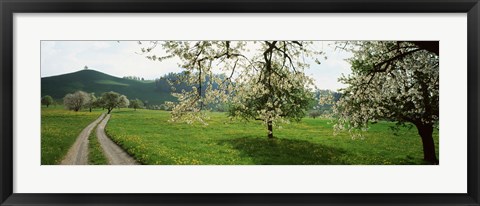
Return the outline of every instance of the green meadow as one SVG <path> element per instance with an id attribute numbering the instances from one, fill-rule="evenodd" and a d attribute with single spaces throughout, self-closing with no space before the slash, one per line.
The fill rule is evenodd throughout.
<path id="1" fill-rule="evenodd" d="M 114 109 L 106 130 L 108 135 L 138 161 L 143 164 L 176 165 L 347 165 L 424 164 L 421 140 L 415 128 L 402 128 L 395 132 L 391 128 L 395 123 L 387 122 L 380 122 L 371 126 L 362 139 L 353 139 L 348 132 L 341 132 L 334 135 L 332 120 L 319 118 L 305 118 L 299 123 L 284 124 L 281 128 L 274 128 L 275 139 L 271 140 L 267 139 L 265 126 L 257 121 L 247 122 L 228 118 L 225 113 L 210 113 L 209 125 L 177 123 L 169 122 L 170 116 L 169 112 L 165 111 L 137 109 Z M 97 109 L 90 113 L 86 110 L 75 112 L 66 110 L 61 107 L 51 108 L 42 107 L 42 116 L 41 159 L 42 165 L 57 164 L 61 161 L 83 128 L 96 119 L 104 111 Z M 107 164 L 103 156 L 93 131 L 90 137 L 89 154 L 91 164 Z M 437 156 L 439 151 L 438 146 L 438 131 L 434 131 Z"/>
<path id="2" fill-rule="evenodd" d="M 41 111 L 41 164 L 44 165 L 59 164 L 70 148 L 71 147 L 82 130 L 93 121 L 98 118 L 101 113 L 101 110 L 97 110 L 90 112 L 86 111 L 88 110 L 77 112 L 66 110 L 61 106 L 47 108 L 42 106 Z"/>
<path id="3" fill-rule="evenodd" d="M 415 128 L 402 128 L 395 132 L 390 128 L 395 124 L 391 122 L 380 122 L 371 126 L 362 139 L 353 139 L 349 133 L 345 132 L 334 135 L 332 120 L 317 118 L 304 118 L 301 122 L 282 125 L 282 128 L 274 128 L 274 134 L 277 139 L 269 140 L 266 136 L 266 130 L 263 125 L 256 121 L 247 122 L 236 120 L 231 120 L 223 113 L 210 113 L 209 125 L 177 123 L 169 122 L 170 114 L 166 111 L 122 109 L 114 110 L 106 129 L 108 135 L 138 161 L 143 164 L 155 165 L 383 165 L 424 164 L 421 140 Z M 439 151 L 438 146 L 438 129 L 434 134 L 437 156 Z"/>

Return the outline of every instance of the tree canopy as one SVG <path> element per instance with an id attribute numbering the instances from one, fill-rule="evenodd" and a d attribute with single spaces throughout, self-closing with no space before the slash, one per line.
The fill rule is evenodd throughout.
<path id="1" fill-rule="evenodd" d="M 144 105 L 142 101 L 138 99 L 132 99 L 134 100 L 130 100 L 130 107 L 134 108 L 134 110 L 139 109 L 137 108 L 142 108 Z"/>
<path id="2" fill-rule="evenodd" d="M 48 95 L 46 95 L 42 97 L 41 100 L 41 104 L 45 105 L 48 109 L 49 105 L 50 105 L 54 103 L 54 101 L 52 97 Z"/>
<path id="3" fill-rule="evenodd" d="M 64 105 L 67 109 L 76 111 L 76 112 L 80 110 L 86 103 L 90 101 L 90 99 L 89 94 L 83 91 L 76 91 L 76 92 L 72 94 L 70 93 L 66 95 L 63 99 L 64 103 Z"/>
<path id="4" fill-rule="evenodd" d="M 86 107 L 89 108 L 90 113 L 91 112 L 93 107 L 95 107 L 97 99 L 94 93 L 89 93 L 88 95 L 89 99 L 88 100 L 85 104 Z"/>
<path id="5" fill-rule="evenodd" d="M 439 121 L 439 58 L 436 53 L 419 47 L 415 43 L 407 42 L 381 41 L 364 41 L 360 42 L 350 42 L 352 45 L 351 50 L 354 56 L 349 60 L 352 66 L 352 73 L 339 79 L 339 81 L 349 86 L 341 90 L 342 96 L 336 105 L 334 109 L 338 119 L 335 129 L 345 129 L 352 132 L 367 130 L 370 123 L 380 120 L 390 120 L 397 121 L 399 125 L 409 122 L 416 126 L 422 139 L 425 160 L 432 163 L 437 163 L 432 134 L 434 125 Z"/>
<path id="6" fill-rule="evenodd" d="M 126 96 L 120 94 L 112 91 L 108 92 L 106 92 L 102 94 L 100 102 L 102 103 L 102 107 L 106 108 L 109 111 L 106 113 L 110 114 L 113 109 L 117 107 L 127 107 L 129 103 L 129 102 Z"/>
<path id="7" fill-rule="evenodd" d="M 271 125 L 278 121 L 287 121 L 305 115 L 306 106 L 305 102 L 310 96 L 306 90 L 313 85 L 313 80 L 304 74 L 304 70 L 310 65 L 304 59 L 321 55 L 322 52 L 314 50 L 311 46 L 313 42 L 303 41 L 255 41 L 251 42 L 243 41 L 168 41 L 162 42 L 152 41 L 142 48 L 148 59 L 156 61 L 175 57 L 180 59 L 179 67 L 184 68 L 184 78 L 179 80 L 191 86 L 191 90 L 176 91 L 172 94 L 179 99 L 179 103 L 172 103 L 172 121 L 183 121 L 190 123 L 197 121 L 204 123 L 207 118 L 203 112 L 208 104 L 217 104 L 221 102 L 231 102 L 235 111 L 231 115 L 251 119 L 260 119 L 266 124 L 269 131 L 269 137 L 272 137 Z M 158 56 L 153 52 L 156 46 L 162 46 L 168 56 Z M 223 76 L 215 75 L 214 72 L 226 74 Z"/>

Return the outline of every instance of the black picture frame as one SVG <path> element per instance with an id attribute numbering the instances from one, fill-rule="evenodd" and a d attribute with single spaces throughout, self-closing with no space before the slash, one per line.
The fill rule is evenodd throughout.
<path id="1" fill-rule="evenodd" d="M 479 20 L 480 6 L 478 0 L 386 0 L 382 1 L 374 0 L 302 0 L 298 1 L 292 0 L 162 0 L 87 0 L 83 1 L 75 0 L 71 1 L 63 0 L 0 0 L 1 22 L 0 42 L 1 50 L 0 55 L 1 71 L 0 112 L 1 116 L 0 139 L 0 187 L 1 205 L 471 205 L 480 205 L 479 184 L 479 96 L 479 47 Z M 13 193 L 13 116 L 13 49 L 13 14 L 18 13 L 117 13 L 115 12 L 136 13 L 156 12 L 177 13 L 229 12 L 246 13 L 264 12 L 271 13 L 304 13 L 308 12 L 351 13 L 416 13 L 420 12 L 433 13 L 467 13 L 468 35 L 468 171 L 468 189 L 466 194 L 25 194 Z"/>

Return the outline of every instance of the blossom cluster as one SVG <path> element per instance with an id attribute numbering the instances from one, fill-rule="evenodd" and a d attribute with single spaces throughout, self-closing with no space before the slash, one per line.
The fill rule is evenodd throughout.
<path id="1" fill-rule="evenodd" d="M 349 86 L 341 91 L 343 96 L 334 107 L 334 113 L 338 119 L 335 125 L 336 131 L 345 130 L 354 133 L 356 137 L 361 136 L 361 131 L 367 130 L 369 123 L 384 120 L 396 121 L 400 123 L 408 122 L 418 125 L 433 125 L 439 121 L 439 61 L 438 56 L 430 52 L 418 49 L 413 44 L 405 43 L 378 41 L 370 41 L 366 42 L 352 42 L 352 51 L 354 55 L 349 61 L 352 66 L 352 73 L 348 76 L 341 77 L 339 81 Z"/>
<path id="2" fill-rule="evenodd" d="M 323 52 L 313 49 L 312 42 L 300 41 L 161 41 L 147 42 L 147 47 L 142 48 L 142 52 L 146 53 L 149 60 L 162 61 L 169 58 L 176 58 L 180 60 L 178 66 L 184 69 L 185 76 L 180 81 L 191 86 L 189 90 L 176 91 L 172 94 L 177 98 L 178 102 L 168 102 L 169 106 L 172 107 L 172 121 L 181 121 L 189 123 L 199 122 L 206 125 L 208 105 L 223 103 L 230 105 L 231 109 L 230 113 L 232 117 L 239 117 L 247 119 L 259 119 L 268 124 L 275 124 L 279 122 L 287 122 L 293 119 L 297 120 L 305 115 L 305 108 L 311 98 L 309 88 L 313 87 L 313 80 L 304 74 L 304 69 L 310 65 L 304 61 L 305 57 L 322 56 Z M 163 56 L 155 55 L 153 51 L 157 46 L 161 46 L 167 55 Z"/>

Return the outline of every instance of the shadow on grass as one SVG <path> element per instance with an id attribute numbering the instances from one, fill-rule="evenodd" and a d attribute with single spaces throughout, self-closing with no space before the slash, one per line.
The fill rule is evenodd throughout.
<path id="1" fill-rule="evenodd" d="M 253 137 L 243 137 L 232 139 L 219 141 L 219 145 L 229 145 L 234 149 L 239 151 L 243 157 L 248 157 L 253 160 L 256 165 L 335 165 L 344 164 L 341 158 L 345 153 L 347 151 L 340 149 L 331 147 L 302 140 L 282 139 L 272 139 Z"/>

